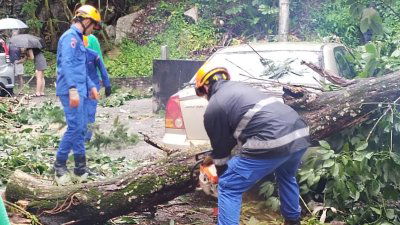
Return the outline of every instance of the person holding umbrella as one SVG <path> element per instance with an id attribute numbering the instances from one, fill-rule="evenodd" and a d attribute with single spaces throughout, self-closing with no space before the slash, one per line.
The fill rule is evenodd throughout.
<path id="1" fill-rule="evenodd" d="M 34 96 L 38 97 L 44 95 L 44 85 L 45 87 L 44 79 L 44 75 L 43 71 L 47 68 L 47 64 L 45 58 L 41 49 L 44 47 L 44 43 L 42 39 L 33 35 L 29 34 L 14 34 L 10 39 L 10 45 L 23 49 L 26 49 L 27 58 L 33 60 L 35 65 L 35 71 L 37 82 L 36 92 Z"/>
<path id="2" fill-rule="evenodd" d="M 15 44 L 11 44 L 10 47 L 9 51 L 10 55 L 10 60 L 14 65 L 14 76 L 18 79 L 19 87 L 19 91 L 21 91 L 23 87 L 24 83 L 23 78 L 24 72 L 24 68 L 23 64 L 26 60 L 26 54 L 25 56 L 26 49 L 17 47 Z M 12 33 L 12 37 L 13 37 L 19 34 L 19 30 L 13 28 Z"/>
<path id="3" fill-rule="evenodd" d="M 88 175 L 94 175 L 86 166 L 86 158 L 84 138 L 86 130 L 86 114 L 84 104 L 85 100 L 88 96 L 93 99 L 98 99 L 99 95 L 95 85 L 88 76 L 86 64 L 87 60 L 86 49 L 83 43 L 83 35 L 88 35 L 92 33 L 94 29 L 100 29 L 99 23 L 102 21 L 98 10 L 92 6 L 88 5 L 83 5 L 77 9 L 71 27 L 59 39 L 57 51 L 57 70 L 56 93 L 62 103 L 67 123 L 67 129 L 60 143 L 56 156 L 56 160 L 54 164 L 54 168 L 56 176 L 56 180 L 59 184 L 68 183 L 68 170 L 66 164 L 70 150 L 72 149 L 75 163 L 74 174 L 84 179 Z"/>

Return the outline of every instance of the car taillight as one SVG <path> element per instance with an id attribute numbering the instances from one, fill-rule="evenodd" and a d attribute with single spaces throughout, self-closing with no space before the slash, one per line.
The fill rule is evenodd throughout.
<path id="1" fill-rule="evenodd" d="M 4 42 L 3 41 L 2 46 L 5 52 L 5 55 L 6 63 L 11 63 L 9 56 L 9 49 L 6 43 Z"/>
<path id="2" fill-rule="evenodd" d="M 180 104 L 179 96 L 177 94 L 176 96 L 172 96 L 167 103 L 166 107 L 165 122 L 165 127 L 168 128 L 183 129 L 185 128 L 181 111 Z"/>

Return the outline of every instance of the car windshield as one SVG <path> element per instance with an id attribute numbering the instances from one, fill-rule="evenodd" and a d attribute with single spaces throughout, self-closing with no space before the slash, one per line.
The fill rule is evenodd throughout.
<path id="1" fill-rule="evenodd" d="M 313 63 L 316 65 L 321 66 L 322 57 L 320 51 L 303 51 L 276 50 L 272 51 L 263 51 L 257 52 L 261 55 L 261 58 L 255 51 L 220 53 L 215 54 L 206 62 L 217 67 L 226 67 L 230 73 L 232 80 L 248 82 L 255 83 L 253 82 L 271 81 L 289 84 L 298 84 L 314 86 L 319 86 L 320 75 L 305 65 L 300 64 L 302 60 Z M 262 58 L 265 60 L 260 60 Z"/>

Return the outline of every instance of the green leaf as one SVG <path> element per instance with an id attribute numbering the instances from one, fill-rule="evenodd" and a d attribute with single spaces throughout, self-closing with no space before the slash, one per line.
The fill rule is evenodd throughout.
<path id="1" fill-rule="evenodd" d="M 365 155 L 366 160 L 367 159 L 371 159 L 371 158 L 374 154 L 374 152 L 370 152 L 366 154 Z"/>
<path id="2" fill-rule="evenodd" d="M 324 154 L 323 153 L 320 159 L 321 160 L 323 160 L 324 161 L 329 159 L 332 158 L 333 154 L 334 156 L 334 151 L 330 151 L 328 152 Z"/>
<path id="3" fill-rule="evenodd" d="M 253 216 L 249 219 L 251 220 L 246 221 L 245 224 L 246 225 L 257 225 L 261 222 L 258 220 Z"/>
<path id="4" fill-rule="evenodd" d="M 339 164 L 337 163 L 335 163 L 333 167 L 331 169 L 332 176 L 336 179 L 338 177 L 339 173 Z"/>
<path id="5" fill-rule="evenodd" d="M 276 197 L 271 197 L 266 201 L 266 205 L 272 209 L 273 211 L 277 211 L 279 210 L 280 202 L 278 198 Z"/>
<path id="6" fill-rule="evenodd" d="M 365 155 L 361 152 L 362 153 L 356 152 L 353 157 L 353 160 L 359 162 L 363 161 L 365 159 Z"/>
<path id="7" fill-rule="evenodd" d="M 299 183 L 301 183 L 309 178 L 314 172 L 312 171 L 310 171 L 306 173 L 305 174 L 300 176 Z"/>
<path id="8" fill-rule="evenodd" d="M 261 186 L 259 192 L 259 194 L 264 196 L 266 199 L 270 197 L 273 194 L 274 190 L 274 184 L 272 182 L 266 181 L 268 182 L 264 182 Z"/>
<path id="9" fill-rule="evenodd" d="M 398 165 L 400 165 L 400 155 L 398 153 L 394 152 L 390 152 L 390 155 L 393 161 Z"/>
<path id="10" fill-rule="evenodd" d="M 363 5 L 356 3 L 351 5 L 350 10 L 351 15 L 357 19 L 360 19 L 365 8 Z"/>
<path id="11" fill-rule="evenodd" d="M 370 195 L 374 197 L 378 196 L 379 192 L 380 194 L 381 185 L 380 187 L 380 182 L 377 180 L 372 180 L 370 184 L 368 186 L 368 190 Z"/>
<path id="12" fill-rule="evenodd" d="M 395 216 L 395 212 L 394 209 L 387 209 L 385 212 L 387 218 L 391 220 L 395 218 L 396 214 Z"/>
<path id="13" fill-rule="evenodd" d="M 328 142 L 324 140 L 320 140 L 322 141 L 319 141 L 320 146 L 324 148 L 325 149 L 330 150 L 331 148 Z"/>
<path id="14" fill-rule="evenodd" d="M 366 52 L 371 54 L 375 56 L 378 54 L 377 47 L 376 48 L 375 44 L 371 43 L 369 43 L 365 45 L 365 48 Z"/>
<path id="15" fill-rule="evenodd" d="M 354 201 L 357 201 L 358 200 L 360 196 L 360 192 L 358 190 L 352 182 L 348 182 L 347 185 L 347 186 L 349 189 L 349 194 L 351 198 L 353 198 Z"/>
<path id="16" fill-rule="evenodd" d="M 370 27 L 375 34 L 379 35 L 383 33 L 383 28 L 382 19 L 377 12 L 371 19 L 370 22 Z"/>
<path id="17" fill-rule="evenodd" d="M 344 152 L 349 152 L 349 143 L 347 142 L 343 145 L 342 150 Z"/>
<path id="18" fill-rule="evenodd" d="M 388 176 L 389 177 L 391 173 L 391 169 L 389 164 L 386 160 L 383 165 L 383 177 L 385 182 L 389 181 L 388 180 Z"/>
<path id="19" fill-rule="evenodd" d="M 327 168 L 332 167 L 335 163 L 336 162 L 332 159 L 330 159 L 326 160 L 323 164 L 323 168 Z"/>
<path id="20" fill-rule="evenodd" d="M 368 30 L 370 25 L 370 21 L 367 19 L 363 19 L 362 21 L 361 19 L 360 25 L 360 29 L 362 33 L 368 32 L 366 31 Z"/>
<path id="21" fill-rule="evenodd" d="M 381 209 L 376 208 L 374 207 L 370 207 L 370 209 L 378 215 L 381 215 L 382 213 Z"/>
<path id="22" fill-rule="evenodd" d="M 366 77 L 370 77 L 374 75 L 376 70 L 378 66 L 378 63 L 376 58 L 373 58 L 369 60 L 368 61 L 366 65 L 364 70 L 365 74 Z"/>
<path id="23" fill-rule="evenodd" d="M 371 8 L 366 8 L 365 10 L 364 8 L 361 18 L 360 25 L 360 29 L 362 33 L 365 33 L 368 29 L 372 29 L 372 31 L 376 34 L 381 34 L 383 31 L 382 20 L 378 13 L 375 9 Z"/>
<path id="24" fill-rule="evenodd" d="M 311 173 L 309 177 L 308 175 L 307 184 L 310 188 L 313 184 L 314 186 L 315 174 L 313 173 Z"/>
<path id="25" fill-rule="evenodd" d="M 368 142 L 364 142 L 363 144 L 359 145 L 356 149 L 357 151 L 361 151 L 366 149 L 368 146 Z"/>

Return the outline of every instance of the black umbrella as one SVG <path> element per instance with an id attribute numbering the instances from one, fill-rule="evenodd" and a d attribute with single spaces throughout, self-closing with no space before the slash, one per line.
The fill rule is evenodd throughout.
<path id="1" fill-rule="evenodd" d="M 19 34 L 21 35 L 16 35 L 11 37 L 10 40 L 10 44 L 20 48 L 36 48 L 40 49 L 44 47 L 44 43 L 42 39 L 39 37 L 29 34 Z"/>

